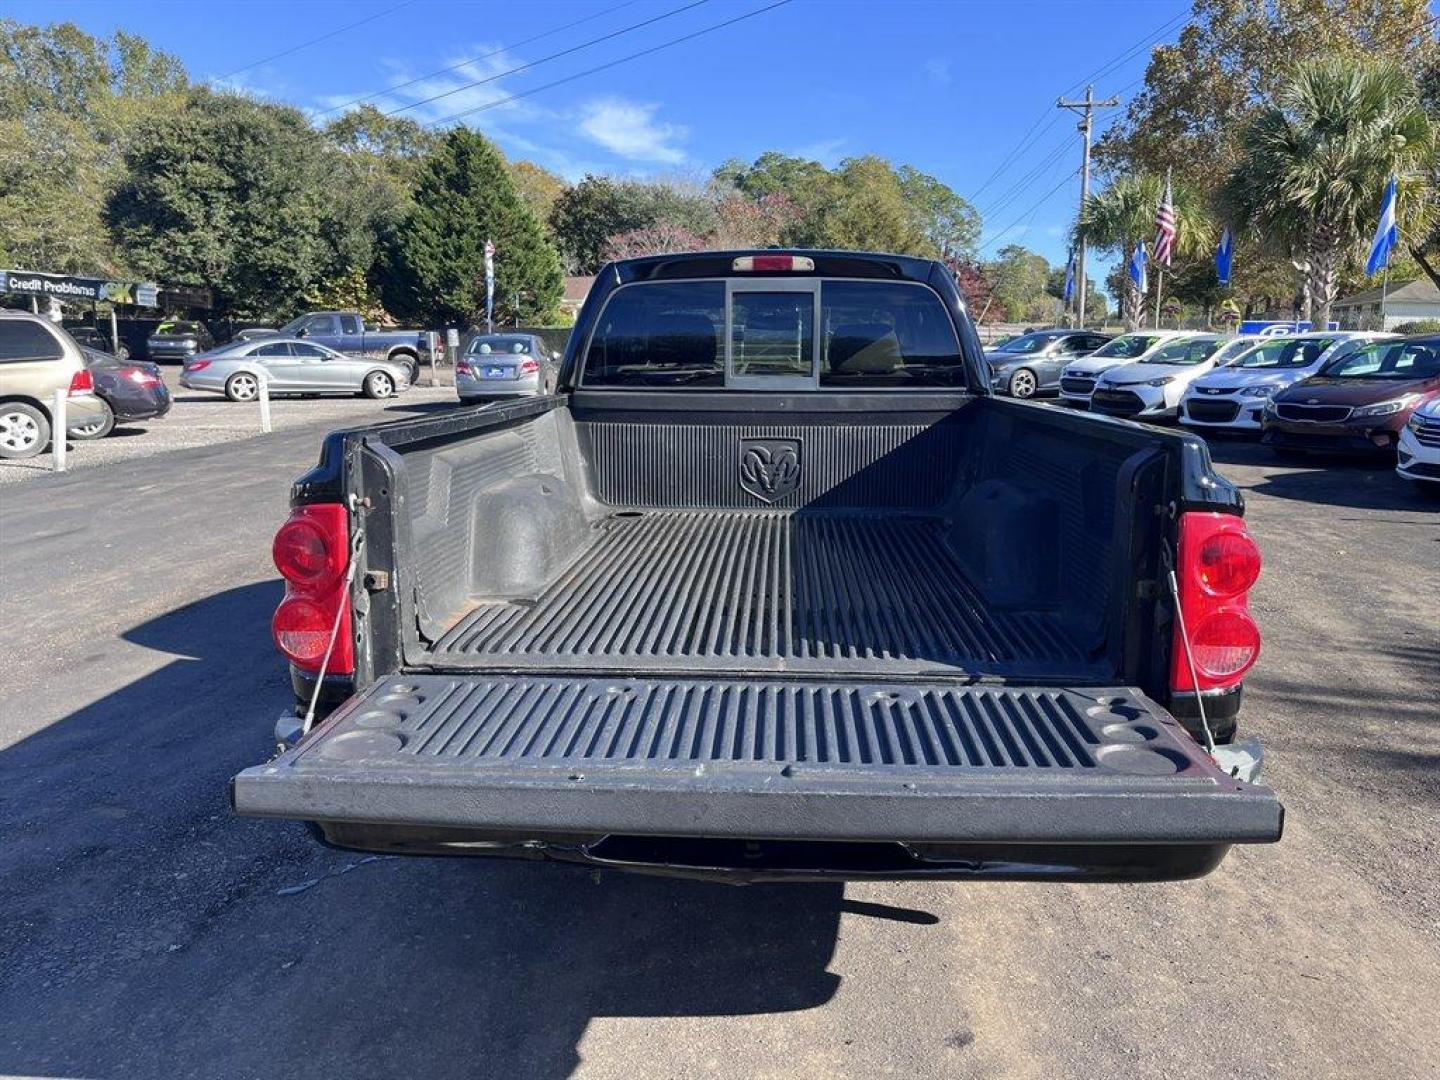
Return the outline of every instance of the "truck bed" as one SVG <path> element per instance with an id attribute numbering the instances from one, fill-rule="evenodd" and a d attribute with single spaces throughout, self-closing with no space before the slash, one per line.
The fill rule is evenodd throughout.
<path id="1" fill-rule="evenodd" d="M 719 671 L 758 670 L 881 672 L 935 667 L 1041 673 L 1084 666 L 1086 652 L 1065 624 L 1041 611 L 1006 612 L 987 605 L 944 541 L 943 521 L 930 516 L 835 512 L 802 516 L 784 511 L 626 511 L 600 521 L 589 544 L 532 598 L 479 603 L 434 645 L 429 662 L 439 668 L 522 657 L 528 666 L 561 661 L 571 668 L 643 660 L 650 666 Z"/>

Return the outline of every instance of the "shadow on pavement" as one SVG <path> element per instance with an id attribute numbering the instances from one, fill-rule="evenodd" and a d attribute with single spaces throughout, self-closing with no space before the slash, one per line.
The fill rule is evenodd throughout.
<path id="1" fill-rule="evenodd" d="M 621 875 L 555 865 L 464 860 L 367 858 L 323 849 L 297 824 L 237 819 L 227 806 L 228 777 L 266 756 L 272 719 L 289 701 L 289 687 L 265 633 L 279 583 L 238 587 L 143 623 L 60 675 L 47 701 L 85 695 L 85 665 L 100 671 L 158 668 L 72 712 L 0 754 L 0 1074 L 118 1076 L 283 1076 L 565 1077 L 579 1064 L 579 1043 L 591 1017 L 736 1015 L 814 1008 L 834 996 L 840 979 L 828 972 L 844 898 L 841 885 L 735 887 Z M 918 923 L 934 922 L 926 912 L 853 904 L 850 910 Z"/>

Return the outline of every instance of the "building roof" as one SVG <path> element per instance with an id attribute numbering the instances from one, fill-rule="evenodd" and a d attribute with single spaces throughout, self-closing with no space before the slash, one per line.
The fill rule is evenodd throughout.
<path id="1" fill-rule="evenodd" d="M 595 279 L 593 276 L 565 276 L 563 298 L 567 302 L 578 304 L 583 302 L 591 288 Z"/>
<path id="2" fill-rule="evenodd" d="M 1423 276 L 1407 283 L 1390 285 L 1388 290 L 1377 287 L 1335 301 L 1334 306 L 1343 307 L 1380 303 L 1383 291 L 1389 301 L 1399 301 L 1415 303 L 1429 303 L 1440 304 L 1440 289 L 1427 277 Z"/>

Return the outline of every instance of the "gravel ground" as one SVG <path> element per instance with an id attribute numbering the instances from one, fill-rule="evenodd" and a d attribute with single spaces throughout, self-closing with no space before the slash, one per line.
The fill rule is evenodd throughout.
<path id="1" fill-rule="evenodd" d="M 259 405 L 229 402 L 223 395 L 197 392 L 179 386 L 179 367 L 166 365 L 160 370 L 173 395 L 173 405 L 166 417 L 119 426 L 108 438 L 94 442 L 68 441 L 67 472 L 72 472 L 168 453 L 179 449 L 207 446 L 260 436 Z M 278 397 L 271 401 L 272 430 L 279 431 L 321 423 L 338 427 L 367 423 L 392 411 L 456 401 L 454 388 L 421 385 L 409 389 L 392 400 L 375 401 L 359 397 Z M 23 461 L 0 461 L 0 485 L 31 480 L 54 471 L 50 453 Z"/>
<path id="2" fill-rule="evenodd" d="M 126 1077 L 726 1078 L 1251 1078 L 1433 1080 L 1440 1047 L 1440 679 L 1440 508 L 1384 469 L 1341 464 L 1288 467 L 1251 443 L 1216 444 L 1218 467 L 1242 486 L 1268 564 L 1253 598 L 1266 649 L 1248 684 L 1243 725 L 1266 742 L 1268 777 L 1289 811 L 1282 843 L 1234 850 L 1219 871 L 1199 881 L 1160 885 L 876 884 L 736 888 L 539 864 L 429 859 L 372 859 L 323 849 L 297 824 L 235 819 L 225 796 L 229 777 L 268 756 L 271 725 L 290 694 L 266 628 L 280 589 L 267 555 L 292 477 L 315 460 L 322 427 L 34 482 L 35 499 L 0 499 L 0 623 L 16 630 L 0 704 L 0 1074 Z"/>

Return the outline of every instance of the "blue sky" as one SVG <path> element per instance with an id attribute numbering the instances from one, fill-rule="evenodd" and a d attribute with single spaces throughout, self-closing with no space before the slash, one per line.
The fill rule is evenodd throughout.
<path id="1" fill-rule="evenodd" d="M 1072 116 L 1053 108 L 1057 95 L 1075 93 L 1092 77 L 1099 96 L 1134 95 L 1153 42 L 1174 40 L 1190 5 L 1182 0 L 1010 0 L 797 0 L 635 60 L 543 90 L 544 85 L 764 7 L 775 0 L 530 0 L 526 3 L 401 0 L 136 0 L 71 4 L 22 0 L 1 6 L 0 12 L 29 23 L 70 19 L 94 34 L 125 28 L 180 56 L 192 73 L 318 112 L 361 99 L 428 123 L 488 105 L 465 119 L 515 157 L 527 157 L 574 180 L 587 173 L 702 175 L 729 156 L 750 159 L 770 148 L 834 163 L 850 155 L 874 153 L 934 174 L 975 203 L 985 216 L 984 256 L 1017 241 L 1061 264 L 1078 188 L 1079 143 Z M 585 42 L 659 16 L 658 21 L 594 45 Z"/>

